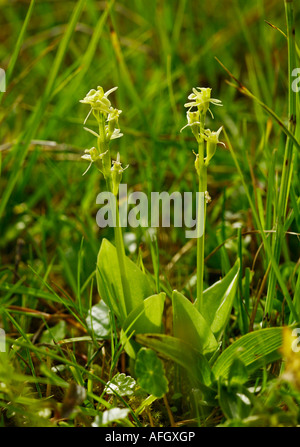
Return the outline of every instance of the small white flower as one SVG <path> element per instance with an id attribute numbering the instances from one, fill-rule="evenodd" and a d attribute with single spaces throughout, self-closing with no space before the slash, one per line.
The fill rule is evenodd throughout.
<path id="1" fill-rule="evenodd" d="M 223 126 L 221 126 L 216 132 L 209 130 L 211 129 L 206 129 L 202 135 L 203 138 L 208 142 L 216 144 L 221 144 L 225 147 L 225 143 L 219 141 L 219 137 L 221 132 L 223 128 Z"/>
<path id="2" fill-rule="evenodd" d="M 191 127 L 196 125 L 200 125 L 200 120 L 199 122 L 200 116 L 199 117 L 199 112 L 198 110 L 194 112 L 188 111 L 187 112 L 187 118 L 188 124 L 183 127 L 180 131 L 180 132 L 187 127 Z"/>
<path id="3" fill-rule="evenodd" d="M 123 133 L 121 133 L 120 129 L 114 129 L 113 133 L 110 138 L 110 139 L 114 139 L 121 138 L 123 135 Z"/>
<path id="4" fill-rule="evenodd" d="M 107 98 L 109 94 L 116 90 L 119 87 L 115 87 L 104 93 L 103 89 L 100 85 L 99 87 L 98 85 L 97 90 L 93 89 L 90 90 L 83 100 L 80 100 L 81 103 L 88 104 L 90 105 L 92 110 L 97 110 L 103 113 L 109 114 L 110 113 L 112 109 L 111 107 L 111 103 L 108 98 Z M 90 111 L 85 121 L 85 123 L 87 119 L 91 111 Z"/>
<path id="5" fill-rule="evenodd" d="M 88 167 L 84 173 L 81 175 L 85 175 L 91 167 L 92 163 L 96 162 L 96 164 L 98 164 L 100 160 L 101 161 L 103 157 L 108 151 L 105 152 L 101 154 L 98 154 L 98 150 L 94 147 L 90 148 L 92 149 L 86 149 L 84 152 L 86 153 L 80 157 L 83 158 L 81 159 L 88 160 L 90 163 Z"/>
<path id="6" fill-rule="evenodd" d="M 117 160 L 113 160 L 112 162 L 112 166 L 111 170 L 116 172 L 120 174 L 130 166 L 128 165 L 124 168 L 122 167 L 122 163 L 120 161 L 120 155 L 121 154 L 117 153 Z"/>
<path id="7" fill-rule="evenodd" d="M 112 109 L 109 114 L 107 118 L 107 121 L 111 121 L 115 120 L 117 121 L 119 117 L 122 112 L 122 110 L 114 109 Z"/>
<path id="8" fill-rule="evenodd" d="M 193 93 L 192 93 L 187 97 L 193 102 L 189 102 L 183 105 L 186 107 L 192 108 L 193 107 L 198 107 L 199 112 L 202 113 L 206 113 L 207 109 L 211 114 L 213 118 L 213 114 L 209 108 L 210 103 L 217 106 L 222 106 L 222 104 L 220 100 L 213 98 L 211 98 L 211 88 L 203 88 L 197 87 L 192 89 Z"/>
<path id="9" fill-rule="evenodd" d="M 105 126 L 106 132 L 106 136 L 107 140 L 109 140 L 119 138 L 123 136 L 124 135 L 120 132 L 118 120 L 119 117 L 122 112 L 122 110 L 114 109 L 113 108 L 107 118 L 108 125 Z"/>
<path id="10" fill-rule="evenodd" d="M 113 161 L 112 164 L 111 172 L 113 189 L 113 194 L 117 197 L 120 181 L 121 183 L 122 175 L 125 169 L 127 169 L 129 165 L 127 165 L 124 169 L 120 161 L 120 155 L 118 152 L 117 156 L 117 160 Z"/>
<path id="11" fill-rule="evenodd" d="M 216 150 L 217 144 L 221 144 L 221 145 L 225 146 L 225 143 L 219 141 L 219 136 L 221 132 L 223 127 L 221 126 L 216 132 L 212 131 L 208 129 L 207 128 L 201 136 L 207 141 L 207 156 L 205 160 L 207 166 L 214 155 Z"/>

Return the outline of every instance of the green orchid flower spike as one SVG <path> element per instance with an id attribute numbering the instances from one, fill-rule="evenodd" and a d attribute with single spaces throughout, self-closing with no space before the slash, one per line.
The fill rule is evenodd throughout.
<path id="1" fill-rule="evenodd" d="M 113 92 L 118 88 L 116 86 L 105 92 L 101 86 L 98 86 L 97 89 L 91 89 L 84 98 L 79 102 L 89 105 L 90 109 L 84 121 L 84 125 L 92 113 L 97 120 L 99 129 L 98 133 L 86 127 L 83 128 L 97 138 L 97 146 L 85 151 L 85 155 L 82 156 L 82 158 L 91 162 L 84 174 L 88 171 L 93 163 L 95 164 L 99 171 L 103 173 L 105 179 L 106 179 L 110 185 L 112 181 L 111 164 L 112 166 L 109 144 L 111 140 L 117 139 L 123 136 L 119 126 L 119 117 L 122 111 L 113 107 L 108 97 Z"/>
<path id="2" fill-rule="evenodd" d="M 90 115 L 91 111 L 96 111 L 96 110 L 100 112 L 109 114 L 111 111 L 111 103 L 108 99 L 109 94 L 115 91 L 118 87 L 115 87 L 111 89 L 105 93 L 102 87 L 98 85 L 97 90 L 93 89 L 90 90 L 83 100 L 79 101 L 84 104 L 88 104 L 91 106 L 91 110 L 89 113 Z M 85 121 L 86 121 L 89 115 L 88 115 Z"/>
<path id="3" fill-rule="evenodd" d="M 108 192 L 113 194 L 117 198 L 120 184 L 124 170 L 129 166 L 123 168 L 120 161 L 120 157 L 119 152 L 116 160 L 112 162 L 110 147 L 111 140 L 118 139 L 123 136 L 120 129 L 119 120 L 122 110 L 113 107 L 108 97 L 112 93 L 118 88 L 116 86 L 105 92 L 100 85 L 95 89 L 90 90 L 84 98 L 80 102 L 91 107 L 84 121 L 84 125 L 92 113 L 98 124 L 98 130 L 97 132 L 84 126 L 84 129 L 95 137 L 98 144 L 90 149 L 86 149 L 82 158 L 90 162 L 88 167 L 84 174 L 88 171 L 93 163 L 101 174 L 102 173 L 106 182 L 106 187 Z M 123 293 L 125 302 L 131 302 L 131 290 L 127 275 L 125 257 L 125 250 L 123 240 L 122 229 L 120 223 L 120 218 L 118 210 L 117 199 L 110 205 L 113 207 L 112 212 L 116 217 L 116 222 L 114 229 L 115 241 Z"/>
<path id="4" fill-rule="evenodd" d="M 202 199 L 204 202 L 204 221 L 203 228 L 205 228 L 206 204 L 212 201 L 207 190 L 207 168 L 216 151 L 217 144 L 226 145 L 218 140 L 223 127 L 220 127 L 216 132 L 205 128 L 205 118 L 208 110 L 213 118 L 214 118 L 210 109 L 210 105 L 222 106 L 221 100 L 210 97 L 212 88 L 206 88 L 198 87 L 192 89 L 192 93 L 188 97 L 189 101 L 183 105 L 189 109 L 187 112 L 187 124 L 181 130 L 181 131 L 189 126 L 198 144 L 198 153 L 194 153 L 196 157 L 195 164 L 195 168 L 197 173 L 199 185 L 199 209 L 201 209 Z M 203 285 L 204 263 L 204 230 L 203 235 L 197 238 L 197 305 L 200 312 L 203 306 Z M 190 110 L 196 107 L 195 111 Z"/>

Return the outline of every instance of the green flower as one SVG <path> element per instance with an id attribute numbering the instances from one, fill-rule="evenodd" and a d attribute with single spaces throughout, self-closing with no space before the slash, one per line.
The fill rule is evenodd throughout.
<path id="1" fill-rule="evenodd" d="M 123 135 L 123 133 L 121 133 L 120 129 L 115 128 L 111 129 L 109 125 L 106 125 L 105 128 L 105 133 L 106 141 L 111 141 L 109 140 L 114 139 L 121 138 Z M 85 130 L 98 138 L 100 138 L 100 135 L 94 131 L 86 127 L 84 127 L 84 131 Z"/>
<path id="2" fill-rule="evenodd" d="M 216 132 L 206 129 L 202 135 L 201 136 L 206 140 L 207 144 L 207 156 L 205 160 L 206 165 L 208 165 L 210 160 L 214 155 L 216 150 L 217 144 L 225 145 L 224 143 L 219 141 L 219 136 L 221 132 L 223 127 L 221 126 Z"/>
<path id="3" fill-rule="evenodd" d="M 123 136 L 123 133 L 121 133 L 120 129 L 113 129 L 113 131 L 111 134 L 111 129 L 110 131 L 109 126 L 106 126 L 106 136 L 108 140 L 110 140 L 120 138 Z"/>
<path id="4" fill-rule="evenodd" d="M 107 98 L 109 94 L 116 90 L 119 87 L 115 87 L 111 89 L 105 93 L 102 87 L 98 85 L 97 90 L 94 89 L 90 90 L 83 100 L 79 101 L 84 104 L 89 104 L 91 107 L 91 111 L 88 113 L 90 114 L 92 110 L 96 110 L 100 112 L 108 114 L 112 111 L 111 104 L 111 103 L 108 98 Z"/>
<path id="5" fill-rule="evenodd" d="M 97 149 L 94 147 L 90 148 L 92 149 L 87 149 L 85 150 L 85 154 L 80 158 L 90 161 L 90 163 L 88 167 L 84 173 L 82 174 L 84 175 L 87 173 L 93 163 L 95 163 L 98 169 L 98 170 L 102 172 L 102 161 L 103 157 L 107 154 L 108 151 L 105 152 L 101 154 L 99 154 Z"/>
<path id="6" fill-rule="evenodd" d="M 191 112 L 192 111 L 187 111 L 187 118 L 188 124 L 181 129 L 180 132 L 187 127 L 190 127 L 192 132 L 196 139 L 199 144 L 200 139 L 199 136 L 199 135 L 201 123 L 200 122 L 200 113 L 198 109 L 197 111 Z"/>
<path id="7" fill-rule="evenodd" d="M 192 128 L 196 126 L 201 124 L 200 121 L 200 114 L 198 110 L 194 112 L 188 111 L 186 115 L 187 115 L 187 118 L 188 124 L 183 127 L 180 131 L 180 132 L 187 127 L 192 127 Z"/>
<path id="8" fill-rule="evenodd" d="M 119 188 L 119 185 L 121 181 L 124 170 L 128 168 L 129 165 L 127 165 L 124 169 L 120 161 L 120 155 L 118 152 L 117 156 L 117 160 L 113 161 L 112 163 L 113 165 L 111 169 L 112 180 L 113 188 L 113 193 L 116 197 L 117 196 Z"/>
<path id="9" fill-rule="evenodd" d="M 120 115 L 122 112 L 122 110 L 115 109 L 111 109 L 111 110 L 107 118 L 108 123 L 109 122 L 114 120 L 117 124 L 118 123 L 118 119 Z"/>
<path id="10" fill-rule="evenodd" d="M 192 102 L 188 102 L 183 106 L 191 108 L 193 107 L 197 107 L 199 112 L 204 114 L 208 111 L 207 110 L 211 113 L 212 117 L 214 116 L 209 108 L 210 103 L 214 105 L 221 106 L 222 106 L 222 104 L 220 100 L 213 98 L 211 98 L 211 88 L 203 88 L 197 87 L 192 89 L 193 93 L 191 93 L 188 97 L 189 100 L 192 100 Z"/>

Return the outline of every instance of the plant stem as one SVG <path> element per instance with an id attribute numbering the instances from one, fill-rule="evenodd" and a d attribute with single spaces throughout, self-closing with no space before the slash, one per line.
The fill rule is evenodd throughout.
<path id="1" fill-rule="evenodd" d="M 207 167 L 204 162 L 204 141 L 201 135 L 204 131 L 204 125 L 205 115 L 201 113 L 200 122 L 200 137 L 198 143 L 199 178 L 198 176 L 199 186 L 198 209 L 197 222 L 197 226 L 202 227 L 201 219 L 203 219 L 203 232 L 201 236 L 197 238 L 197 309 L 201 312 L 203 305 L 203 288 L 204 266 L 204 255 L 205 233 L 206 206 L 205 193 L 207 189 Z"/>
<path id="2" fill-rule="evenodd" d="M 125 250 L 123 240 L 122 230 L 120 226 L 119 210 L 118 209 L 117 197 L 116 196 L 115 207 L 115 214 L 113 210 L 111 214 L 116 216 L 116 222 L 114 222 L 114 232 L 115 242 L 117 253 L 118 263 L 120 272 L 120 276 L 123 290 L 124 300 L 120 300 L 120 312 L 124 321 L 126 317 L 131 310 L 131 293 L 129 283 L 127 277 L 125 262 Z M 107 178 L 106 181 L 107 190 L 111 193 L 113 192 L 112 182 L 110 178 Z"/>
<path id="3" fill-rule="evenodd" d="M 124 320 L 128 314 L 132 309 L 132 303 L 130 286 L 128 280 L 126 271 L 125 258 L 125 250 L 123 240 L 122 230 L 120 224 L 119 208 L 118 207 L 117 197 L 115 195 L 115 214 L 112 210 L 112 215 L 116 217 L 116 221 L 114 227 L 114 231 L 115 243 L 116 247 L 121 280 L 123 291 L 124 299 L 120 301 L 120 312 Z M 100 152 L 108 151 L 107 155 L 108 157 L 108 163 L 111 167 L 111 158 L 109 145 L 106 140 L 105 133 L 105 120 L 103 115 L 99 113 L 99 133 L 100 137 L 98 140 L 98 148 Z M 110 175 L 106 175 L 106 184 L 107 190 L 111 193 L 113 193 L 112 179 Z"/>
<path id="4" fill-rule="evenodd" d="M 130 285 L 127 276 L 125 260 L 125 251 L 123 239 L 122 229 L 120 225 L 120 221 L 119 210 L 118 206 L 117 197 L 116 198 L 116 224 L 114 228 L 114 233 L 117 252 L 119 266 L 122 285 L 123 289 L 125 310 L 126 317 L 130 313 L 134 306 L 132 302 L 131 295 Z"/>
<path id="5" fill-rule="evenodd" d="M 170 422 L 171 427 L 175 427 L 175 423 L 173 415 L 167 399 L 166 395 L 164 395 L 163 398 L 165 406 L 166 407 Z"/>

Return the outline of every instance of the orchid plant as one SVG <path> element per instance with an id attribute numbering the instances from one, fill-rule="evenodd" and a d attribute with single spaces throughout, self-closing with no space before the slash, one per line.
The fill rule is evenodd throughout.
<path id="1" fill-rule="evenodd" d="M 199 185 L 199 199 L 202 202 L 198 204 L 198 215 L 203 221 L 203 233 L 197 239 L 197 305 L 199 312 L 203 307 L 203 286 L 204 264 L 204 251 L 206 203 L 210 201 L 210 197 L 207 188 L 207 168 L 211 160 L 215 153 L 218 144 L 225 145 L 218 140 L 223 127 L 221 127 L 215 132 L 205 128 L 205 119 L 207 111 L 209 111 L 213 119 L 214 117 L 209 107 L 212 104 L 218 106 L 222 106 L 220 99 L 211 98 L 211 88 L 202 88 L 198 87 L 192 89 L 192 93 L 188 97 L 189 101 L 184 106 L 188 108 L 187 115 L 188 124 L 181 129 L 181 131 L 189 126 L 198 144 L 198 153 L 194 153 L 196 157 L 195 166 L 197 172 Z M 197 108 L 197 111 L 191 111 L 192 108 Z M 202 215 L 199 214 L 201 209 Z"/>
<path id="2" fill-rule="evenodd" d="M 97 138 L 97 146 L 90 149 L 86 149 L 82 158 L 91 162 L 84 174 L 89 170 L 93 163 L 103 175 L 106 182 L 107 190 L 117 197 L 122 176 L 124 171 L 128 166 L 124 168 L 121 165 L 119 152 L 116 160 L 112 160 L 110 148 L 110 142 L 114 139 L 121 138 L 123 135 L 120 130 L 119 123 L 119 117 L 123 110 L 112 107 L 111 102 L 107 97 L 117 89 L 117 86 L 105 92 L 101 86 L 89 91 L 83 100 L 80 100 L 81 103 L 89 105 L 90 109 L 84 121 L 86 123 L 91 114 L 94 116 L 98 124 L 98 133 L 86 127 L 83 128 Z M 115 206 L 116 224 L 114 227 L 115 240 L 117 253 L 118 263 L 122 285 L 123 292 L 126 300 L 130 301 L 131 294 L 130 285 L 127 276 L 125 261 L 125 252 L 119 215 L 118 206 Z M 125 305 L 123 303 L 121 310 L 123 320 L 127 314 Z"/>
<path id="3" fill-rule="evenodd" d="M 131 370 L 148 389 L 148 378 L 158 371 L 149 390 L 158 398 L 166 394 L 168 387 L 160 361 L 152 351 L 155 351 L 174 362 L 185 370 L 190 381 L 192 394 L 199 391 L 202 402 L 207 406 L 214 406 L 218 393 L 224 394 L 228 383 L 235 380 L 236 375 L 240 368 L 254 371 L 272 356 L 277 359 L 277 350 L 281 343 L 281 328 L 273 328 L 255 332 L 244 335 L 220 353 L 224 332 L 228 324 L 237 293 L 241 267 L 239 257 L 225 276 L 203 291 L 204 251 L 204 232 L 197 239 L 197 298 L 193 303 L 179 291 L 173 289 L 172 296 L 173 334 L 169 335 L 164 333 L 163 316 L 166 294 L 162 292 L 153 294 L 154 288 L 145 271 L 143 271 L 125 255 L 122 234 L 117 207 L 116 211 L 117 223 L 115 230 L 116 248 L 103 238 L 97 260 L 97 284 L 100 297 L 111 310 L 111 316 L 115 316 L 119 324 L 118 356 L 124 348 L 130 359 Z M 111 157 L 110 146 L 111 140 L 122 136 L 119 125 L 120 110 L 113 108 L 108 97 L 116 88 L 112 89 L 105 93 L 99 86 L 96 90 L 91 90 L 81 102 L 90 106 L 90 110 L 84 122 L 93 114 L 99 126 L 98 134 L 90 129 L 84 128 L 97 138 L 97 145 L 85 151 L 84 159 L 95 165 L 105 178 L 108 191 L 117 197 L 122 175 L 127 166 L 123 169 L 119 153 L 114 161 Z M 205 223 L 206 203 L 210 201 L 207 189 L 207 170 L 219 144 L 225 145 L 219 141 L 222 127 L 215 131 L 205 128 L 205 119 L 211 105 L 221 106 L 221 100 L 211 98 L 211 88 L 196 88 L 188 97 L 187 125 L 182 129 L 190 127 L 198 145 L 195 163 L 199 184 L 199 197 L 203 205 L 203 217 Z M 242 383 L 234 388 L 233 399 L 237 400 L 241 393 L 251 399 L 252 395 Z"/>
<path id="4" fill-rule="evenodd" d="M 92 164 L 103 174 L 108 192 L 112 193 L 116 200 L 110 205 L 115 207 L 113 214 L 117 217 L 114 227 L 115 241 L 116 248 L 106 239 L 102 240 L 97 260 L 97 269 L 96 273 L 98 290 L 101 298 L 111 310 L 111 317 L 116 316 L 121 332 L 121 344 L 130 357 L 134 360 L 140 347 L 129 339 L 133 333 L 161 332 L 162 327 L 162 317 L 165 297 L 164 293 L 153 295 L 153 289 L 146 274 L 139 269 L 125 254 L 123 238 L 117 201 L 120 184 L 124 170 L 129 166 L 123 167 L 118 153 L 116 159 L 112 161 L 110 146 L 111 140 L 123 137 L 119 125 L 119 118 L 122 111 L 113 107 L 108 97 L 117 87 L 112 88 L 105 93 L 102 87 L 97 87 L 97 90 L 93 89 L 89 91 L 85 98 L 79 102 L 89 105 L 90 109 L 84 121 L 84 125 L 91 114 L 95 117 L 99 128 L 98 133 L 86 127 L 83 128 L 97 138 L 97 146 L 86 150 L 82 158 L 90 162 L 88 168 L 84 174 L 89 170 Z"/>

